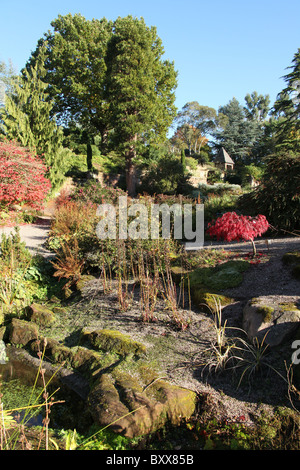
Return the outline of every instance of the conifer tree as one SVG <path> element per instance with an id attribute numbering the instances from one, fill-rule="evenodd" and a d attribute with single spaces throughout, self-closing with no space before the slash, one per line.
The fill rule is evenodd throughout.
<path id="1" fill-rule="evenodd" d="M 273 108 L 273 115 L 277 117 L 277 148 L 281 151 L 286 149 L 299 152 L 300 146 L 300 47 L 292 60 L 292 65 L 288 68 L 292 71 L 283 77 L 287 85 L 279 94 Z"/>
<path id="2" fill-rule="evenodd" d="M 2 114 L 3 127 L 5 136 L 10 140 L 17 140 L 23 147 L 27 147 L 38 155 L 43 157 L 45 163 L 49 169 L 49 178 L 54 188 L 62 182 L 64 174 L 63 150 L 62 145 L 63 134 L 60 128 L 56 125 L 55 118 L 51 118 L 52 102 L 49 98 L 46 90 L 47 86 L 41 79 L 45 72 L 44 66 L 45 50 L 42 50 L 35 65 L 28 70 L 24 69 L 21 75 L 14 80 L 11 92 L 6 97 L 5 104 L 5 108 Z"/>
<path id="3" fill-rule="evenodd" d="M 127 190 L 130 196 L 134 196 L 136 191 L 135 167 L 137 157 L 146 143 L 159 142 L 166 138 L 167 131 L 175 116 L 176 109 L 174 105 L 175 98 L 174 91 L 177 85 L 177 75 L 172 62 L 161 60 L 164 52 L 161 39 L 157 35 L 156 27 L 148 28 L 143 19 L 134 18 L 130 15 L 124 18 L 118 18 L 114 23 L 113 34 L 108 44 L 106 61 L 107 67 L 106 97 L 109 108 L 109 117 L 111 126 L 114 130 L 115 144 L 125 158 L 126 182 Z"/>
<path id="4" fill-rule="evenodd" d="M 181 154 L 181 162 L 183 170 L 184 173 L 186 169 L 186 160 L 185 151 L 186 150 L 182 149 Z"/>

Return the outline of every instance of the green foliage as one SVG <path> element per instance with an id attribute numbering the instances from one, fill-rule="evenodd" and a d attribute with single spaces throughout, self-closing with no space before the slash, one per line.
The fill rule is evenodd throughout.
<path id="1" fill-rule="evenodd" d="M 186 158 L 185 151 L 186 150 L 182 149 L 181 154 L 181 164 L 184 171 L 186 168 Z"/>
<path id="2" fill-rule="evenodd" d="M 53 188 L 62 183 L 65 171 L 63 155 L 61 151 L 63 134 L 57 126 L 54 118 L 50 118 L 53 104 L 49 98 L 47 91 L 47 85 L 43 80 L 45 77 L 44 63 L 45 59 L 45 49 L 42 49 L 34 67 L 24 70 L 23 74 L 14 81 L 11 92 L 7 97 L 5 105 L 5 109 L 2 116 L 3 122 L 4 132 L 7 138 L 11 140 L 15 139 L 21 143 L 23 147 L 28 147 L 39 155 L 43 157 L 46 164 L 49 168 L 49 175 Z"/>
<path id="3" fill-rule="evenodd" d="M 246 107 L 244 109 L 247 119 L 258 121 L 264 121 L 267 117 L 269 110 L 270 103 L 270 99 L 269 95 L 259 95 L 255 90 L 251 95 L 247 94 L 245 98 L 246 103 Z"/>
<path id="4" fill-rule="evenodd" d="M 187 166 L 192 170 L 196 170 L 198 165 L 198 162 L 196 158 L 191 157 L 187 157 L 185 161 Z"/>
<path id="5" fill-rule="evenodd" d="M 113 204 L 118 204 L 118 198 L 121 196 L 126 196 L 126 194 L 123 190 L 119 188 L 115 188 L 108 186 L 104 186 L 98 181 L 88 181 L 83 185 L 76 188 L 71 196 L 73 200 L 84 203 L 93 202 L 91 203 L 98 204 L 106 203 Z"/>
<path id="6" fill-rule="evenodd" d="M 114 131 L 114 141 L 124 156 L 126 163 L 126 183 L 129 196 L 135 195 L 135 160 L 145 142 L 158 141 L 166 138 L 166 134 L 175 114 L 174 103 L 175 99 L 174 90 L 176 86 L 176 73 L 174 69 L 174 64 L 166 60 L 162 61 L 163 51 L 162 42 L 158 36 L 155 27 L 147 27 L 143 19 L 139 20 L 130 16 L 119 18 L 114 22 L 113 34 L 108 44 L 107 59 L 107 71 L 106 96 L 109 107 L 110 124 Z"/>
<path id="7" fill-rule="evenodd" d="M 300 70 L 300 47 L 294 56 L 291 67 L 290 65 L 291 72 L 285 75 L 284 79 L 288 85 L 279 94 L 274 105 L 273 114 L 279 118 L 281 117 L 277 131 L 279 135 L 279 144 L 281 148 L 289 149 L 295 151 L 299 151 L 300 140 L 299 136 L 300 124 L 300 94 L 299 90 Z"/>
<path id="8" fill-rule="evenodd" d="M 299 417 L 297 413 L 290 410 L 284 411 L 278 408 L 272 416 L 263 413 L 254 425 L 248 423 L 247 417 L 243 415 L 239 415 L 233 418 L 222 418 L 222 411 L 214 405 L 214 409 L 210 410 L 210 395 L 205 395 L 202 399 L 204 411 L 199 417 L 192 419 L 178 427 L 171 426 L 161 430 L 150 437 L 147 441 L 146 448 L 158 450 L 174 449 L 174 441 L 184 445 L 184 449 L 220 450 L 299 450 L 299 441 L 298 437 L 299 427 Z"/>
<path id="9" fill-rule="evenodd" d="M 189 174 L 184 174 L 184 168 L 180 160 L 176 158 L 172 155 L 164 156 L 150 166 L 143 177 L 139 189 L 140 193 L 144 191 L 150 194 L 168 194 L 166 195 L 176 194 L 184 192 L 184 188 L 187 187 Z"/>
<path id="10" fill-rule="evenodd" d="M 45 38 L 41 39 L 29 62 L 34 62 L 45 42 L 47 46 L 47 72 L 46 81 L 50 84 L 49 93 L 55 100 L 54 112 L 58 114 L 59 119 L 66 123 L 73 120 L 83 126 L 86 133 L 92 136 L 96 133 L 100 133 L 102 146 L 104 146 L 104 136 L 107 131 L 107 121 L 106 104 L 103 96 L 104 90 L 103 85 L 106 71 L 105 58 L 108 40 L 112 32 L 112 23 L 104 18 L 100 20 L 95 19 L 87 20 L 80 14 L 68 14 L 64 16 L 60 15 L 50 23 L 54 30 L 45 34 Z M 66 69 L 68 73 L 68 80 L 65 79 Z"/>
<path id="11" fill-rule="evenodd" d="M 21 241 L 20 232 L 20 227 L 15 227 L 13 231 L 9 234 L 2 233 L 1 237 L 0 246 L 0 257 L 2 265 L 10 266 L 12 261 L 12 253 L 13 255 L 13 259 L 14 267 L 16 266 L 25 267 L 31 259 L 31 255 L 24 242 Z"/>
<path id="12" fill-rule="evenodd" d="M 31 304 L 34 300 L 47 300 L 53 295 L 59 295 L 62 285 L 53 280 L 53 269 L 49 261 L 38 255 L 32 256 L 20 238 L 19 228 L 16 228 L 13 232 L 8 235 L 2 234 L 0 246 L 1 253 L 0 258 L 0 266 L 1 270 L 0 281 L 0 295 L 2 312 L 6 314 L 12 314 L 20 316 L 24 313 L 26 307 Z"/>
<path id="13" fill-rule="evenodd" d="M 223 194 L 219 195 L 209 194 L 204 201 L 204 215 L 205 221 L 210 221 L 217 217 L 218 217 L 224 213 L 234 211 L 236 207 L 237 202 L 240 196 L 239 194 L 234 192 L 228 191 Z"/>
<path id="14" fill-rule="evenodd" d="M 251 178 L 258 182 L 260 181 L 263 175 L 263 170 L 261 167 L 257 166 L 252 163 L 253 164 L 247 165 L 241 169 L 241 173 L 240 171 L 243 186 L 245 186 L 250 183 Z"/>
<path id="15" fill-rule="evenodd" d="M 238 206 L 240 210 L 245 211 L 251 215 L 259 213 L 264 214 L 272 225 L 279 230 L 288 231 L 299 230 L 300 226 L 300 198 L 299 194 L 300 182 L 299 176 L 300 172 L 300 153 L 287 152 L 275 154 L 266 159 L 266 165 L 260 185 L 252 191 L 242 196 L 239 200 Z"/>
<path id="16" fill-rule="evenodd" d="M 174 135 L 171 140 L 176 145 L 180 144 L 187 148 L 190 155 L 193 154 L 201 155 L 202 149 L 206 147 L 207 149 L 207 136 L 211 135 L 216 128 L 225 126 L 226 117 L 220 113 L 219 114 L 212 108 L 200 105 L 196 100 L 192 102 L 189 102 L 184 105 L 181 111 L 179 111 L 174 121 L 177 127 Z"/>
<path id="17" fill-rule="evenodd" d="M 5 94 L 9 92 L 11 85 L 12 80 L 15 74 L 15 71 L 13 65 L 10 60 L 8 64 L 4 62 L 0 61 L 0 107 L 5 105 Z M 0 128 L 0 134 L 1 132 L 1 126 Z"/>
<path id="18" fill-rule="evenodd" d="M 260 121 L 254 118 L 256 109 L 259 115 L 261 111 L 254 104 L 248 112 L 250 118 L 246 119 L 245 110 L 235 97 L 228 104 L 219 108 L 219 112 L 227 116 L 227 124 L 223 130 L 218 130 L 215 134 L 218 144 L 224 147 L 231 157 L 235 161 L 236 165 L 255 163 L 255 147 L 257 143 L 261 138 L 263 134 L 262 125 Z"/>
<path id="19" fill-rule="evenodd" d="M 136 155 L 141 153 L 141 147 L 153 140 L 166 139 L 166 134 L 175 114 L 173 91 L 176 85 L 176 76 L 173 63 L 162 61 L 163 47 L 154 27 L 148 28 L 143 19 L 137 19 L 129 16 L 110 22 L 105 19 L 88 21 L 79 14 L 73 15 L 58 16 L 52 23 L 55 32 L 46 34 L 45 39 L 41 39 L 29 62 L 34 64 L 42 49 L 47 43 L 47 73 L 46 80 L 50 85 L 49 92 L 55 99 L 54 111 L 59 113 L 59 118 L 68 122 L 72 121 L 82 126 L 88 135 L 86 143 L 92 145 L 92 137 L 100 135 L 100 153 L 106 153 L 111 140 L 115 150 L 117 146 L 126 161 L 127 188 L 131 195 L 135 190 L 134 168 Z M 65 70 L 68 70 L 68 80 L 65 80 Z"/>
<path id="20" fill-rule="evenodd" d="M 129 439 L 123 436 L 117 434 L 110 431 L 104 430 L 106 431 L 101 431 L 96 435 L 98 436 L 85 443 L 83 447 L 86 450 L 111 450 L 115 451 L 126 450 L 131 450 L 133 445 L 138 442 L 137 438 L 133 439 Z"/>
<path id="21" fill-rule="evenodd" d="M 205 267 L 197 268 L 189 274 L 191 290 L 197 294 L 197 290 L 203 288 L 211 289 L 213 291 L 218 292 L 239 285 L 243 278 L 242 273 L 248 269 L 250 265 L 248 261 L 238 260 L 233 261 L 227 261 L 215 267 Z"/>
<path id="22" fill-rule="evenodd" d="M 48 100 L 48 95 L 46 91 L 47 85 L 40 77 L 44 78 L 45 74 L 43 63 L 45 59 L 45 50 L 42 50 L 36 65 L 28 70 L 24 70 L 23 75 L 17 78 L 14 83 L 11 93 L 7 96 L 4 112 L 2 116 L 5 136 L 9 139 L 15 139 L 21 143 L 23 147 L 28 147 L 44 158 L 45 163 L 49 168 L 49 176 L 53 187 L 57 186 L 62 182 L 65 170 L 63 156 L 61 152 L 62 142 L 62 132 L 57 126 L 54 119 L 51 119 L 52 102 Z"/>
<path id="23" fill-rule="evenodd" d="M 19 314 L 30 301 L 31 294 L 26 285 L 25 276 L 31 260 L 31 256 L 29 252 L 25 247 L 25 244 L 20 241 L 19 229 L 15 229 L 16 232 L 8 235 L 2 234 L 1 239 L 1 243 L 0 266 L 1 270 L 0 279 L 0 295 L 1 313 L 5 315 L 8 314 Z"/>

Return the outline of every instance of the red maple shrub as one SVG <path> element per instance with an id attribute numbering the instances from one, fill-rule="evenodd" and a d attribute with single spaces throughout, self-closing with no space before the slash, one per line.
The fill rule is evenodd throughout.
<path id="1" fill-rule="evenodd" d="M 12 142 L 5 141 L 0 143 L 0 202 L 5 202 L 9 204 L 18 203 L 24 203 L 35 208 L 40 208 L 51 187 L 51 183 L 46 177 L 47 168 L 42 161 L 42 160 L 27 149 L 22 147 L 17 144 Z"/>
<path id="2" fill-rule="evenodd" d="M 207 232 L 210 236 L 216 236 L 217 240 L 222 239 L 229 242 L 234 241 L 247 240 L 252 242 L 253 250 L 253 254 L 256 254 L 254 239 L 258 236 L 260 236 L 267 231 L 269 227 L 269 223 L 264 215 L 259 215 L 255 217 L 239 215 L 234 212 L 227 212 L 221 217 L 209 224 Z"/>

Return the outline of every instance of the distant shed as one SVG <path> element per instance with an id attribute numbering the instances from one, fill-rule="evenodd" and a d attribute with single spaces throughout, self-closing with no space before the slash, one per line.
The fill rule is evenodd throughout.
<path id="1" fill-rule="evenodd" d="M 221 147 L 215 159 L 215 164 L 223 170 L 227 171 L 228 170 L 233 170 L 234 168 L 234 162 L 232 159 L 223 147 Z"/>

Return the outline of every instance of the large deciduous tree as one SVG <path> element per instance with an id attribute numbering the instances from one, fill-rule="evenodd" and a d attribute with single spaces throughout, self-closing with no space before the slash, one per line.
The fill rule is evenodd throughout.
<path id="1" fill-rule="evenodd" d="M 208 137 L 219 127 L 224 125 L 226 120 L 225 116 L 221 114 L 218 115 L 215 109 L 207 106 L 200 105 L 196 100 L 192 102 L 189 102 L 184 105 L 175 118 L 174 123 L 176 127 L 176 131 L 174 135 L 175 139 L 178 137 L 182 140 L 188 149 L 189 153 L 193 152 L 199 155 L 203 145 L 205 145 L 208 141 Z"/>
<path id="2" fill-rule="evenodd" d="M 176 74 L 173 63 L 162 58 L 164 51 L 161 40 L 157 35 L 156 27 L 147 27 L 143 19 L 139 19 L 128 16 L 124 18 L 119 17 L 114 23 L 113 34 L 109 42 L 107 52 L 107 77 L 105 89 L 105 94 L 109 108 L 108 114 L 111 126 L 114 130 L 114 142 L 125 157 L 127 190 L 130 195 L 134 195 L 136 190 L 135 170 L 136 158 L 144 145 L 166 139 L 166 135 L 175 115 L 175 99 L 174 90 L 176 86 Z"/>
<path id="3" fill-rule="evenodd" d="M 90 145 L 92 136 L 101 136 L 101 152 L 105 153 L 108 136 L 125 158 L 127 189 L 130 194 L 135 194 L 135 158 L 142 146 L 166 137 L 167 131 L 175 115 L 174 92 L 176 85 L 176 74 L 173 63 L 163 59 L 164 49 L 155 27 L 146 27 L 144 20 L 131 17 L 118 18 L 113 22 L 105 19 L 89 21 L 79 14 L 60 16 L 51 23 L 55 31 L 47 33 L 40 41 L 28 64 L 35 61 L 43 44 L 47 43 L 47 57 L 45 65 L 47 70 L 46 80 L 49 85 L 49 92 L 55 99 L 54 112 L 58 113 L 59 119 L 66 123 L 74 122 L 80 125 L 91 138 L 86 142 Z"/>
<path id="4" fill-rule="evenodd" d="M 47 48 L 47 56 L 45 64 L 47 72 L 45 79 L 49 85 L 48 91 L 55 101 L 53 110 L 56 114 L 60 123 L 67 125 L 75 123 L 83 128 L 89 137 L 86 144 L 90 145 L 95 134 L 100 135 L 102 148 L 104 150 L 107 139 L 108 125 L 107 120 L 108 114 L 106 101 L 103 96 L 104 92 L 104 82 L 106 78 L 106 65 L 105 60 L 108 41 L 112 33 L 112 23 L 104 18 L 100 20 L 95 19 L 87 20 L 81 14 L 60 16 L 50 23 L 54 31 L 46 33 L 39 41 L 36 49 L 28 62 L 27 66 L 35 62 L 45 44 Z"/>

